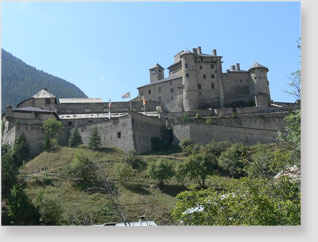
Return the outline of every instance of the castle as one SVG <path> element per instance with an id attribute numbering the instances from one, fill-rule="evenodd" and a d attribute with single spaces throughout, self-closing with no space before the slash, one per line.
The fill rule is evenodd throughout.
<path id="1" fill-rule="evenodd" d="M 300 108 L 298 103 L 280 103 L 271 101 L 267 76 L 268 68 L 255 62 L 248 71 L 240 70 L 240 64 L 233 65 L 226 73 L 222 73 L 222 65 L 221 56 L 217 56 L 216 50 L 212 50 L 212 55 L 203 54 L 200 46 L 191 52 L 187 50 L 179 52 L 174 58 L 174 64 L 168 67 L 170 75 L 164 79 L 164 68 L 157 64 L 149 69 L 150 73 L 150 84 L 139 87 L 139 95 L 130 102 L 113 102 L 110 110 L 108 102 L 104 102 L 99 98 L 62 98 L 58 99 L 45 88 L 30 98 L 19 103 L 15 110 L 10 106 L 6 107 L 6 113 L 4 119 L 3 143 L 14 144 L 15 140 L 24 133 L 30 145 L 31 155 L 34 156 L 41 152 L 45 134 L 41 127 L 46 119 L 53 118 L 60 120 L 65 128 L 59 139 L 60 144 L 66 145 L 71 129 L 77 125 L 84 144 L 88 144 L 90 135 L 94 127 L 98 128 L 102 146 L 117 147 L 127 152 L 133 150 L 140 154 L 150 151 L 152 147 L 151 141 L 153 137 L 159 138 L 169 144 L 176 145 L 182 140 L 187 138 L 196 143 L 204 145 L 214 140 L 219 141 L 227 140 L 233 143 L 240 142 L 249 145 L 256 144 L 257 142 L 266 143 L 277 142 L 277 131 L 285 132 L 285 118 L 289 111 Z M 111 113 L 110 120 L 107 112 Z M 145 99 L 146 104 L 142 105 Z M 211 122 L 206 122 L 208 118 Z"/>

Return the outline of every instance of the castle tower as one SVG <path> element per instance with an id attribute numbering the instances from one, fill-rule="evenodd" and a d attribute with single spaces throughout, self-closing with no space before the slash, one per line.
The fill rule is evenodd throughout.
<path id="1" fill-rule="evenodd" d="M 157 63 L 157 64 L 154 65 L 154 66 L 149 69 L 150 73 L 150 82 L 153 83 L 162 79 L 164 79 L 164 68 Z"/>
<path id="2" fill-rule="evenodd" d="M 197 110 L 199 106 L 199 93 L 197 79 L 197 75 L 195 63 L 195 59 L 194 54 L 187 50 L 181 54 L 182 69 L 183 91 L 183 105 L 184 111 L 188 111 Z"/>
<path id="3" fill-rule="evenodd" d="M 267 72 L 270 70 L 268 68 L 256 62 L 253 65 L 249 70 L 252 85 L 251 86 L 251 91 L 253 96 L 255 96 L 255 100 L 256 106 L 261 107 L 265 107 L 270 105 L 270 99 L 271 101 L 270 95 L 269 84 L 267 76 Z"/>

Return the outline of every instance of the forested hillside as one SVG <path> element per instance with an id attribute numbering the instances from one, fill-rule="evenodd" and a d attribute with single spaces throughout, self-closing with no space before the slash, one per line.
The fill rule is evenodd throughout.
<path id="1" fill-rule="evenodd" d="M 42 89 L 44 88 L 48 88 L 49 92 L 60 98 L 64 98 L 87 97 L 84 92 L 77 87 L 73 84 L 62 79 L 49 74 L 39 70 L 25 63 L 8 52 L 2 49 L 1 67 L 2 85 L 2 113 L 6 105 L 10 105 L 13 107 L 20 102 L 32 96 Z"/>

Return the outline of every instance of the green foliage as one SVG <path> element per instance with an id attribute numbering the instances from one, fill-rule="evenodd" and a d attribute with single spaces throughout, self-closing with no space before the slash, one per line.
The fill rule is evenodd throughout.
<path id="1" fill-rule="evenodd" d="M 58 137 L 60 133 L 63 129 L 63 125 L 62 125 L 61 121 L 59 121 L 54 118 L 50 118 L 50 119 L 45 120 L 43 125 L 42 128 L 44 130 L 45 134 L 49 136 L 50 138 L 54 138 Z"/>
<path id="2" fill-rule="evenodd" d="M 190 122 L 190 120 L 188 116 L 189 115 L 184 114 L 186 115 L 181 116 L 179 119 L 180 123 L 186 123 Z"/>
<path id="3" fill-rule="evenodd" d="M 290 152 L 286 150 L 280 150 L 274 152 L 265 148 L 261 143 L 256 146 L 256 151 L 251 157 L 251 161 L 247 168 L 247 172 L 249 177 L 260 178 L 271 178 L 275 176 L 279 172 L 285 169 L 289 166 L 292 166 L 295 160 L 291 159 Z"/>
<path id="4" fill-rule="evenodd" d="M 204 147 L 208 150 L 208 151 L 212 153 L 217 157 L 219 157 L 221 154 L 223 152 L 232 145 L 231 144 L 231 143 L 227 141 L 224 141 L 218 142 L 213 141 L 211 142 Z"/>
<path id="5" fill-rule="evenodd" d="M 232 118 L 239 118 L 238 114 L 236 112 L 232 112 Z"/>
<path id="6" fill-rule="evenodd" d="M 200 119 L 201 117 L 199 113 L 196 113 L 195 117 L 196 119 Z"/>
<path id="7" fill-rule="evenodd" d="M 18 103 L 32 96 L 38 92 L 42 89 L 46 87 L 53 94 L 59 98 L 83 98 L 87 97 L 80 89 L 73 84 L 66 81 L 60 78 L 51 75 L 46 73 L 26 64 L 6 51 L 2 49 L 1 62 L 1 68 L 2 106 L 3 111 L 7 105 L 11 105 L 13 108 Z"/>
<path id="8" fill-rule="evenodd" d="M 68 142 L 68 145 L 71 147 L 76 147 L 84 142 L 82 142 L 81 134 L 80 136 L 79 131 L 77 127 L 76 127 L 72 129 L 71 132 Z"/>
<path id="9" fill-rule="evenodd" d="M 192 153 L 193 143 L 190 139 L 186 139 L 182 140 L 179 144 L 180 149 L 181 147 L 182 152 L 187 153 L 185 154 L 190 154 Z"/>
<path id="10" fill-rule="evenodd" d="M 98 130 L 96 126 L 95 126 L 90 136 L 89 143 L 89 147 L 93 149 L 98 149 L 101 145 L 101 138 L 98 132 Z"/>
<path id="11" fill-rule="evenodd" d="M 8 220 L 7 222 L 12 225 L 34 225 L 39 224 L 39 220 L 40 216 L 38 211 L 28 198 L 24 191 L 22 187 L 17 184 L 15 184 L 10 191 L 10 193 L 8 197 L 7 207 L 8 213 Z"/>
<path id="12" fill-rule="evenodd" d="M 193 154 L 188 157 L 185 161 L 185 164 L 187 172 L 189 176 L 190 180 L 196 180 L 199 184 L 200 186 L 204 187 L 206 178 L 208 175 L 212 175 L 213 173 L 217 168 L 217 160 L 216 156 L 212 153 L 208 152 L 205 148 L 201 148 L 199 153 Z"/>
<path id="13" fill-rule="evenodd" d="M 158 180 L 160 185 L 163 185 L 164 181 L 172 177 L 175 173 L 173 167 L 168 161 L 163 159 L 160 159 L 150 164 L 147 171 L 150 177 L 154 179 Z"/>
<path id="14" fill-rule="evenodd" d="M 119 178 L 121 182 L 124 182 L 128 180 L 134 176 L 134 171 L 132 167 L 126 163 L 117 163 L 115 167 L 117 171 Z"/>
<path id="15" fill-rule="evenodd" d="M 276 181 L 269 179 L 251 179 L 243 178 L 238 185 L 230 187 L 226 190 L 219 193 L 212 189 L 202 189 L 198 191 L 193 188 L 189 191 L 183 192 L 177 195 L 178 201 L 175 208 L 171 213 L 176 222 L 185 225 L 300 225 L 300 195 L 299 184 L 292 182 L 286 177 Z"/>
<path id="16" fill-rule="evenodd" d="M 14 144 L 12 156 L 16 166 L 18 167 L 22 165 L 23 163 L 29 159 L 30 152 L 29 145 L 27 141 L 26 137 L 23 133 L 15 142 Z"/>
<path id="17" fill-rule="evenodd" d="M 177 164 L 175 172 L 175 176 L 178 182 L 182 185 L 184 185 L 184 182 L 187 176 L 188 170 L 187 171 L 187 166 L 185 162 L 181 162 Z"/>
<path id="18" fill-rule="evenodd" d="M 43 224 L 48 225 L 60 225 L 62 222 L 62 214 L 63 212 L 61 204 L 57 201 L 46 197 L 44 199 L 43 197 L 43 193 L 39 193 L 37 199 L 36 205 L 38 209 L 41 216 L 39 221 Z"/>
<path id="19" fill-rule="evenodd" d="M 212 119 L 212 117 L 208 117 L 206 120 L 205 124 L 210 125 L 211 125 L 215 124 L 215 120 Z"/>
<path id="20" fill-rule="evenodd" d="M 219 156 L 218 163 L 219 167 L 228 172 L 232 176 L 238 178 L 236 177 L 241 177 L 246 175 L 245 168 L 248 164 L 248 147 L 242 144 L 238 143 L 236 144 L 235 144 L 230 147 Z"/>
<path id="21" fill-rule="evenodd" d="M 134 169 L 136 169 L 140 171 L 142 171 L 146 169 L 147 165 L 145 161 L 133 151 L 129 152 L 128 152 L 127 156 L 123 158 L 123 162 L 127 163 L 129 165 Z"/>
<path id="22" fill-rule="evenodd" d="M 50 137 L 48 136 L 50 135 L 45 135 L 45 138 L 42 145 L 43 150 L 49 151 L 50 149 L 51 151 L 52 146 Z"/>
<path id="23" fill-rule="evenodd" d="M 76 177 L 80 179 L 84 182 L 90 183 L 94 183 L 96 181 L 97 177 L 97 173 L 98 169 L 96 164 L 92 161 L 81 151 L 78 151 L 69 166 L 68 173 L 71 175 Z"/>
<path id="24" fill-rule="evenodd" d="M 2 196 L 2 200 L 7 199 L 13 186 L 17 183 L 17 174 L 18 168 L 15 163 L 13 158 L 11 149 L 9 145 L 3 145 L 2 147 L 1 160 L 1 182 L 2 190 L 1 188 Z"/>

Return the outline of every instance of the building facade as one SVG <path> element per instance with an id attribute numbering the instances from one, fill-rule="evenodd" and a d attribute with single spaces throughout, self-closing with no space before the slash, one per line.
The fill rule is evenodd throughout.
<path id="1" fill-rule="evenodd" d="M 139 87 L 139 100 L 145 99 L 149 101 L 155 101 L 161 104 L 166 111 L 171 112 L 177 112 L 199 110 L 213 108 L 236 107 L 253 106 L 255 104 L 260 107 L 265 107 L 270 105 L 270 97 L 269 84 L 267 76 L 268 68 L 255 62 L 249 70 L 241 70 L 239 63 L 230 67 L 224 74 L 222 68 L 222 56 L 218 56 L 216 49 L 212 50 L 212 54 L 203 54 L 200 47 L 194 48 L 192 52 L 188 50 L 180 52 L 174 56 L 174 63 L 167 68 L 169 71 L 169 76 L 164 79 L 164 68 L 158 64 L 158 63 L 149 69 L 150 75 L 150 84 Z"/>

